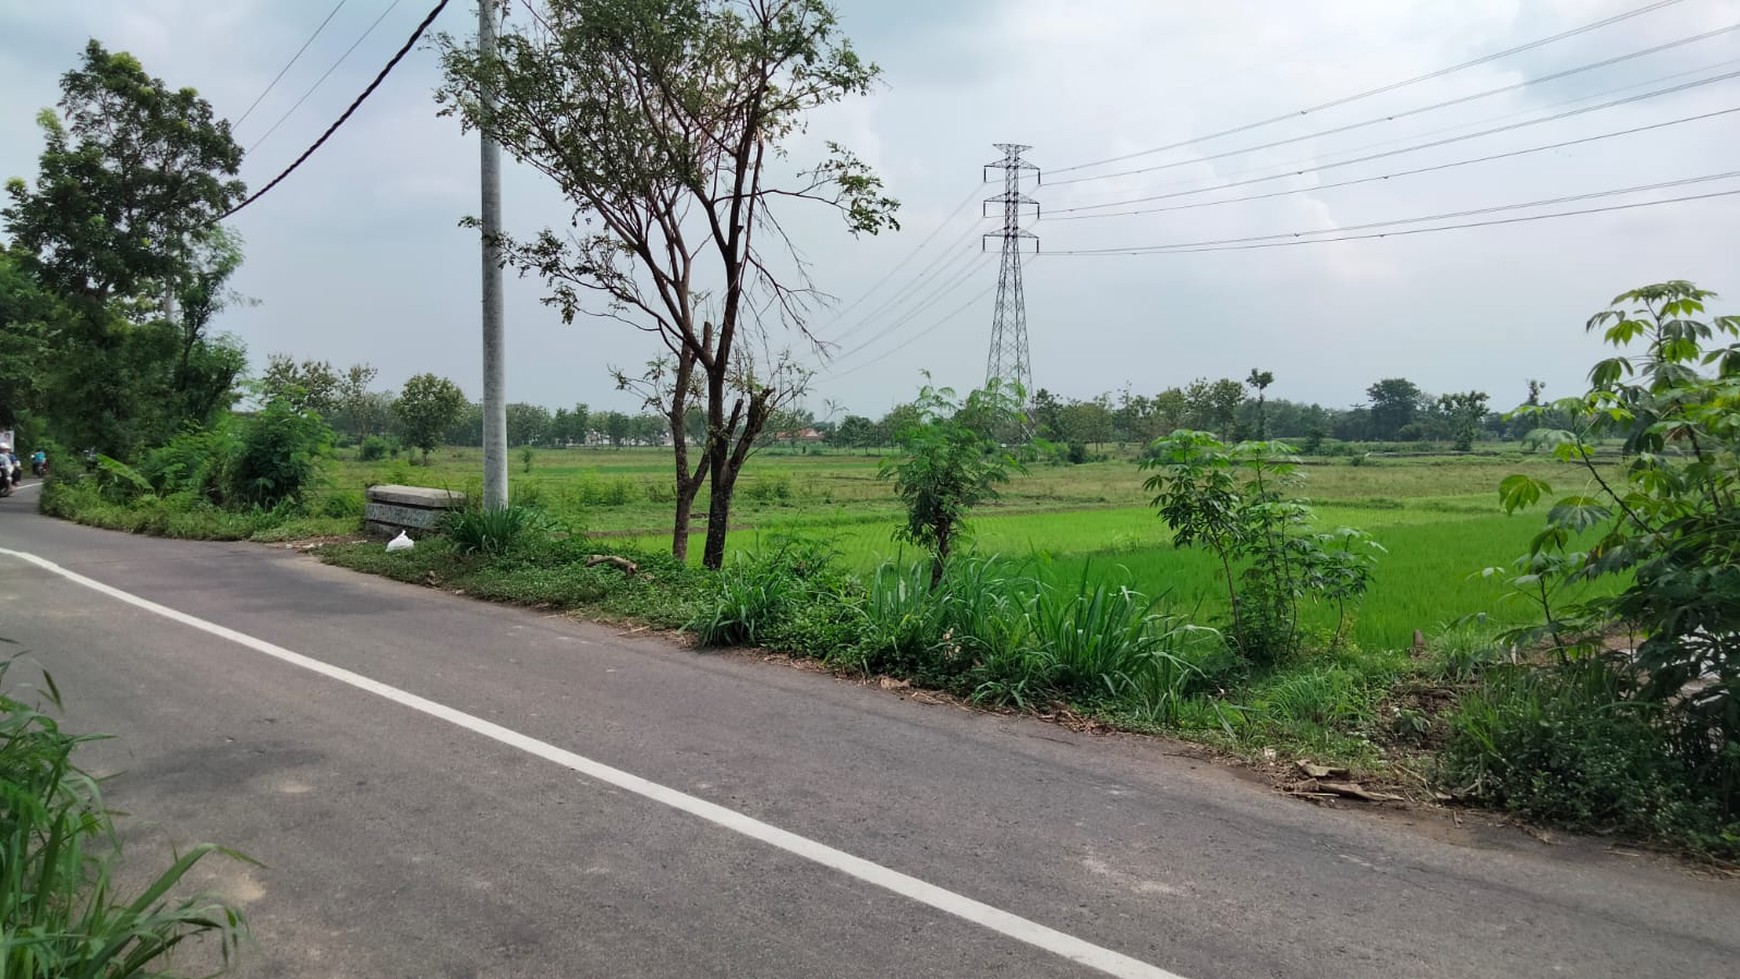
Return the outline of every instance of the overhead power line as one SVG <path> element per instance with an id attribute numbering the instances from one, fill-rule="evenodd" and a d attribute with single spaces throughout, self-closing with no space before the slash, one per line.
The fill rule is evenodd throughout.
<path id="1" fill-rule="evenodd" d="M 1740 112 L 1740 105 L 1728 108 L 1632 128 L 1430 166 L 1328 183 L 1231 198 L 1131 210 L 1054 216 L 1046 218 L 1052 221 L 1084 220 L 1149 214 L 1194 209 L 1308 193 L 1440 171 L 1476 164 L 1517 157 L 1666 128 Z"/>
<path id="2" fill-rule="evenodd" d="M 1296 170 L 1224 183 L 1215 186 L 1065 208 L 1055 208 L 1048 211 L 1047 219 L 1055 219 L 1057 215 L 1093 211 L 1228 189 L 1345 167 L 1453 144 L 1469 140 L 1511 131 L 1672 94 L 1739 77 L 1740 69 L 1722 74 L 1602 103 L 1568 110 L 1550 115 L 1345 160 Z"/>
<path id="3" fill-rule="evenodd" d="M 954 293 L 967 282 L 987 263 L 985 253 L 963 252 L 972 258 L 945 281 L 929 292 L 914 306 L 882 326 L 879 330 L 850 349 L 842 352 L 834 360 L 846 360 L 899 331 L 904 326 Z"/>
<path id="4" fill-rule="evenodd" d="M 1740 30 L 1740 22 L 1731 25 L 1531 79 L 1353 123 L 1232 150 L 1144 167 L 1052 181 L 1051 187 L 1142 174 L 1191 165 L 1313 140 L 1399 120 L 1573 76 Z"/>
<path id="5" fill-rule="evenodd" d="M 323 133 L 287 167 L 262 188 L 232 207 L 216 220 L 225 220 L 268 193 L 304 163 L 336 132 L 373 93 L 416 44 L 423 34 L 447 5 L 448 0 L 439 0 L 417 26 L 411 35 L 363 91 Z"/>
<path id="6" fill-rule="evenodd" d="M 348 0 L 338 0 L 338 2 L 287 62 L 241 115 L 231 125 L 237 128 L 252 113 L 319 36 L 334 17 L 345 5 Z"/>
<path id="7" fill-rule="evenodd" d="M 1048 254 L 1077 255 L 1131 255 L 1199 251 L 1263 242 L 1278 243 L 1305 240 L 1316 240 L 1316 236 L 1341 235 L 1346 232 L 1496 213 L 1665 189 L 1740 177 L 1740 169 L 1724 172 L 1630 187 L 1414 217 L 1374 222 L 1335 228 L 1211 240 L 1142 246 L 1054 251 Z M 1348 240 L 1357 235 L 1324 240 Z"/>
<path id="8" fill-rule="evenodd" d="M 829 326 L 842 322 L 850 311 L 861 304 L 895 276 L 903 268 L 922 252 L 955 217 L 976 200 L 984 183 L 982 180 L 940 221 L 920 243 L 859 296 L 836 313 Z"/>
<path id="9" fill-rule="evenodd" d="M 1158 147 L 1051 170 L 1053 174 L 1083 170 L 1179 148 L 1244 132 L 1366 99 L 1494 61 L 1647 14 L 1680 3 L 1684 0 L 1657 0 L 1637 8 L 1591 23 L 1424 74 L 1265 119 Z"/>
<path id="10" fill-rule="evenodd" d="M 1332 242 L 1376 239 L 1473 228 L 1516 224 L 1574 216 L 1624 211 L 1647 207 L 1728 197 L 1740 195 L 1739 189 L 1647 201 L 1508 218 L 1469 222 L 1450 225 L 1330 237 L 1208 247 L 1158 252 L 1135 251 L 1118 253 L 1122 255 L 1175 254 L 1246 250 L 1305 245 Z M 1098 253 L 1052 251 L 1049 255 L 1081 255 Z"/>
<path id="11" fill-rule="evenodd" d="M 966 259 L 978 253 L 961 247 L 970 239 L 978 236 L 978 227 L 984 219 L 971 221 L 962 232 L 943 247 L 943 251 L 922 267 L 915 276 L 908 278 L 901 289 L 841 329 L 831 342 L 837 344 L 852 334 L 887 314 L 898 310 Z"/>
<path id="12" fill-rule="evenodd" d="M 849 368 L 826 375 L 826 380 L 836 380 L 867 368 L 884 360 L 907 347 L 957 318 L 987 297 L 997 288 L 993 283 L 941 318 L 908 339 L 871 359 Z M 1024 263 L 1031 260 L 1033 256 L 1028 256 Z"/>
<path id="13" fill-rule="evenodd" d="M 1464 133 L 1480 127 L 1524 117 L 1544 118 L 1541 114 L 1569 106 L 1581 105 L 1624 92 L 1634 92 L 1658 84 L 1740 65 L 1740 58 L 1730 58 L 1569 98 L 1450 125 L 1336 150 L 1318 153 L 1306 158 L 1231 172 L 1217 179 L 1228 181 L 1238 181 L 1251 176 L 1291 176 L 1334 163 L 1336 157 L 1349 157 L 1443 134 Z M 1216 192 L 1237 184 L 1217 183 L 1204 187 L 1201 178 L 1190 178 L 1153 185 L 1156 191 L 1188 187 L 1187 194 Z M 1121 206 L 1135 201 L 1124 200 L 1084 206 L 1089 207 Z M 1051 214 L 1065 211 L 1047 212 L 1046 219 L 1051 220 Z"/>
<path id="14" fill-rule="evenodd" d="M 372 33 L 379 25 L 403 0 L 393 0 L 390 4 L 314 83 L 305 91 L 303 95 L 260 136 L 246 149 L 250 154 L 261 145 L 287 121 L 324 83 Z"/>

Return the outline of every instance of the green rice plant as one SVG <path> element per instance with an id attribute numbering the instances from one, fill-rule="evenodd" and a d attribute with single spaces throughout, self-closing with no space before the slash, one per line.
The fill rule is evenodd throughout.
<path id="1" fill-rule="evenodd" d="M 0 695 L 0 975 L 18 979 L 122 979 L 135 976 L 170 977 L 170 955 L 191 936 L 214 935 L 226 970 L 247 929 L 241 910 L 212 894 L 171 895 L 192 868 L 214 853 L 246 860 L 237 853 L 207 844 L 188 850 L 132 897 L 123 894 L 115 879 L 122 851 L 110 811 L 103 804 L 96 780 L 76 766 L 71 756 L 92 737 L 65 733 L 51 716 L 7 693 Z M 58 692 L 47 678 L 46 697 L 58 708 Z M 13 664 L 0 662 L 0 679 Z"/>

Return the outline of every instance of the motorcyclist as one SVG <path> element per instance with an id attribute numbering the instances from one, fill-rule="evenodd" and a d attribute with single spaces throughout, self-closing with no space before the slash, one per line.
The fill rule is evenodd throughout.
<path id="1" fill-rule="evenodd" d="M 39 478 L 43 478 L 46 474 L 48 462 L 45 450 L 38 449 L 32 454 L 31 461 L 31 467 L 33 475 Z"/>
<path id="2" fill-rule="evenodd" d="M 0 444 L 0 462 L 4 467 L 4 476 L 10 486 L 16 486 L 21 482 L 22 468 L 10 445 Z"/>

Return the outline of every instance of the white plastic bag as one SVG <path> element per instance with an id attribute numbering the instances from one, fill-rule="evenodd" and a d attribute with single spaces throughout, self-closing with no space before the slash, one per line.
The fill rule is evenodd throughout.
<path id="1" fill-rule="evenodd" d="M 386 546 L 387 552 L 395 552 L 411 550 L 415 546 L 414 541 L 407 536 L 406 532 L 401 531 L 399 535 L 390 541 Z"/>

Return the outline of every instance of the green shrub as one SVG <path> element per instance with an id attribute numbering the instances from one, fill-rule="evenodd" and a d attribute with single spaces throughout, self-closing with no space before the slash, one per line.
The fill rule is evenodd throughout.
<path id="1" fill-rule="evenodd" d="M 1000 682 L 1004 674 L 1021 672 L 1025 664 L 1017 659 L 1027 647 L 1031 623 L 1027 612 L 1036 583 L 1006 562 L 987 558 L 973 558 L 946 565 L 941 579 L 933 578 L 936 566 L 893 562 L 882 565 L 871 577 L 863 608 L 864 630 L 851 655 L 852 663 L 870 672 L 908 676 L 924 684 L 948 688 L 967 687 L 970 673 L 979 687 Z"/>
<path id="2" fill-rule="evenodd" d="M 19 979 L 58 979 L 69 976 L 105 977 L 168 976 L 170 952 L 188 938 L 212 933 L 226 965 L 247 931 L 242 911 L 219 897 L 204 893 L 177 899 L 165 896 L 195 865 L 214 853 L 237 855 L 205 843 L 186 851 L 133 898 L 123 897 L 116 882 L 122 853 L 112 814 L 102 801 L 97 780 L 78 768 L 72 757 L 78 747 L 92 738 L 63 732 L 53 718 L 8 692 L 0 694 L 0 785 L 5 797 L 0 809 L 0 974 Z M 60 705 L 51 679 L 45 685 L 49 703 Z M 0 679 L 13 663 L 0 661 Z"/>
<path id="3" fill-rule="evenodd" d="M 1366 675 L 1338 666 L 1329 666 L 1279 674 L 1254 689 L 1251 701 L 1252 708 L 1275 722 L 1291 727 L 1312 727 L 1325 729 L 1348 726 L 1370 716 L 1376 694 Z"/>
<path id="4" fill-rule="evenodd" d="M 190 492 L 214 504 L 224 503 L 227 473 L 238 448 L 234 432 L 226 420 L 210 428 L 184 431 L 162 446 L 147 452 L 137 468 L 159 494 Z"/>
<path id="5" fill-rule="evenodd" d="M 246 422 L 227 479 L 227 499 L 233 504 L 271 508 L 285 501 L 296 502 L 312 487 L 318 474 L 318 457 L 330 445 L 331 431 L 315 413 L 294 410 L 282 403 L 275 402 Z"/>
<path id="6" fill-rule="evenodd" d="M 1442 678 L 1457 681 L 1466 681 L 1474 678 L 1485 668 L 1508 661 L 1509 653 L 1507 645 L 1499 640 L 1497 628 L 1485 620 L 1484 616 L 1475 616 L 1440 626 L 1429 643 L 1434 672 Z"/>
<path id="7" fill-rule="evenodd" d="M 1506 666 L 1489 669 L 1484 684 L 1464 694 L 1449 719 L 1451 736 L 1441 758 L 1440 777 L 1449 790 L 1466 798 L 1543 821 L 1582 830 L 1614 830 L 1641 837 L 1674 839 L 1713 849 L 1740 853 L 1740 823 L 1724 819 L 1716 793 L 1692 783 L 1686 767 L 1674 756 L 1661 705 L 1629 698 L 1629 682 L 1607 661 L 1590 659 L 1546 669 Z"/>
<path id="8" fill-rule="evenodd" d="M 386 458 L 390 455 L 397 456 L 399 448 L 397 440 L 377 435 L 370 435 L 363 440 L 358 451 L 358 459 L 362 461 L 376 461 Z"/>
<path id="9" fill-rule="evenodd" d="M 331 518 L 361 519 L 364 515 L 366 503 L 363 494 L 352 492 L 334 492 L 327 495 L 320 503 L 319 516 Z"/>

